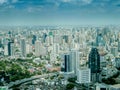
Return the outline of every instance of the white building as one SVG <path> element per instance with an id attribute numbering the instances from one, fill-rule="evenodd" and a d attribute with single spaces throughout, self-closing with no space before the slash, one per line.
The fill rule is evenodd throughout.
<path id="1" fill-rule="evenodd" d="M 21 53 L 22 57 L 26 57 L 26 42 L 24 38 L 22 38 L 20 43 L 21 49 Z"/>
<path id="2" fill-rule="evenodd" d="M 26 54 L 28 54 L 32 52 L 32 45 L 28 44 L 26 44 Z"/>
<path id="3" fill-rule="evenodd" d="M 97 83 L 96 86 L 96 90 L 109 90 L 109 86 L 104 84 L 101 84 Z"/>
<path id="4" fill-rule="evenodd" d="M 77 78 L 77 82 L 80 83 L 90 83 L 91 78 L 91 74 L 90 69 L 86 68 L 84 69 L 78 69 Z"/>
<path id="5" fill-rule="evenodd" d="M 6 43 L 4 46 L 4 55 L 8 55 L 8 45 Z"/>
<path id="6" fill-rule="evenodd" d="M 109 90 L 120 90 L 120 84 L 115 84 L 117 85 L 111 85 Z"/>
<path id="7" fill-rule="evenodd" d="M 40 41 L 38 39 L 35 43 L 35 56 L 40 56 Z"/>
<path id="8" fill-rule="evenodd" d="M 73 67 L 71 67 L 75 74 L 77 75 L 77 69 L 79 69 L 79 67 L 80 61 L 79 63 L 80 59 L 79 55 L 80 55 L 79 51 L 75 50 L 71 50 L 70 53 L 70 57 L 72 64 L 71 62 L 72 66 Z"/>
<path id="9" fill-rule="evenodd" d="M 15 43 L 11 43 L 11 56 L 13 57 L 15 53 L 15 51 L 14 48 L 15 50 L 14 44 Z"/>

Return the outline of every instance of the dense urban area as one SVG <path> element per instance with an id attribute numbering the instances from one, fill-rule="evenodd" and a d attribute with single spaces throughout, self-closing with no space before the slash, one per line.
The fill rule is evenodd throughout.
<path id="1" fill-rule="evenodd" d="M 57 26 L 1 26 L 0 29 L 0 90 L 120 90 L 120 26 L 110 25 L 112 26 L 101 26 L 97 27 L 93 26 L 77 26 L 75 27 L 71 26 L 67 27 Z"/>

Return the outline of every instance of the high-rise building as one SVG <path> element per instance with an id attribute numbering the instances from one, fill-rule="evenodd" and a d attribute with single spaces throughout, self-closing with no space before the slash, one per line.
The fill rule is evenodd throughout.
<path id="1" fill-rule="evenodd" d="M 111 54 L 112 54 L 116 57 L 118 54 L 118 48 L 114 46 L 112 46 L 111 49 Z"/>
<path id="2" fill-rule="evenodd" d="M 118 57 L 116 57 L 115 60 L 115 66 L 118 68 L 120 68 L 120 58 Z"/>
<path id="3" fill-rule="evenodd" d="M 36 35 L 33 35 L 32 42 L 32 44 L 35 44 L 36 38 L 37 38 Z"/>
<path id="4" fill-rule="evenodd" d="M 21 47 L 21 55 L 22 57 L 26 57 L 26 42 L 24 38 L 22 38 L 20 43 Z"/>
<path id="5" fill-rule="evenodd" d="M 47 35 L 46 33 L 43 33 L 42 38 L 42 42 L 45 43 Z"/>
<path id="6" fill-rule="evenodd" d="M 91 71 L 91 78 L 92 82 L 97 82 L 99 79 L 100 65 L 100 56 L 98 52 L 98 49 L 96 48 L 92 48 L 90 53 L 89 56 L 89 61 L 88 65 Z"/>
<path id="7" fill-rule="evenodd" d="M 5 44 L 4 47 L 4 55 L 8 55 L 8 44 Z"/>
<path id="8" fill-rule="evenodd" d="M 68 43 L 68 35 L 64 35 L 63 38 L 65 41 L 65 43 Z"/>
<path id="9" fill-rule="evenodd" d="M 35 43 L 35 56 L 40 56 L 40 41 L 38 39 Z"/>
<path id="10" fill-rule="evenodd" d="M 13 42 L 8 42 L 8 56 L 9 56 L 13 55 L 14 51 L 14 49 L 13 51 L 14 47 Z"/>
<path id="11" fill-rule="evenodd" d="M 80 59 L 79 54 L 80 54 L 78 50 L 71 50 L 70 53 L 70 58 L 72 63 L 71 64 L 72 67 L 71 68 L 74 72 L 77 76 L 77 69 L 79 69 L 79 63 L 80 65 L 79 61 Z"/>
<path id="12" fill-rule="evenodd" d="M 105 46 L 105 42 L 102 35 L 99 31 L 98 29 L 97 31 L 96 42 L 96 46 Z"/>
<path id="13" fill-rule="evenodd" d="M 14 47 L 14 43 L 11 43 L 11 56 L 14 56 L 15 52 Z"/>
<path id="14" fill-rule="evenodd" d="M 70 63 L 71 65 L 70 60 L 70 55 L 66 55 L 64 56 L 65 68 L 65 72 L 70 72 Z"/>
<path id="15" fill-rule="evenodd" d="M 72 67 L 72 63 L 70 57 L 70 55 L 69 54 L 65 54 L 63 60 L 64 58 L 63 63 L 63 65 L 61 69 L 62 69 L 63 72 L 72 72 L 72 68 L 70 67 Z"/>
<path id="16" fill-rule="evenodd" d="M 118 42 L 118 52 L 120 52 L 120 39 Z"/>

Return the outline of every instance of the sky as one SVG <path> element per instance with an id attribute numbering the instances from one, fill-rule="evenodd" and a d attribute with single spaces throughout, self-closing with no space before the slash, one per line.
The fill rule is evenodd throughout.
<path id="1" fill-rule="evenodd" d="M 120 0 L 0 0 L 0 25 L 99 25 L 120 24 Z"/>

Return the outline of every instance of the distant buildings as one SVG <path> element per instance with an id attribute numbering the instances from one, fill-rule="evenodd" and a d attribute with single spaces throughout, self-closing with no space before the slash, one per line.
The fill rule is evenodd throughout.
<path id="1" fill-rule="evenodd" d="M 115 58 L 118 54 L 118 48 L 114 46 L 112 46 L 111 49 L 111 54 L 114 55 Z"/>
<path id="2" fill-rule="evenodd" d="M 33 35 L 32 40 L 32 44 L 34 45 L 37 38 L 36 35 Z"/>
<path id="3" fill-rule="evenodd" d="M 118 68 L 120 68 L 120 57 L 116 57 L 115 60 L 115 66 Z"/>

